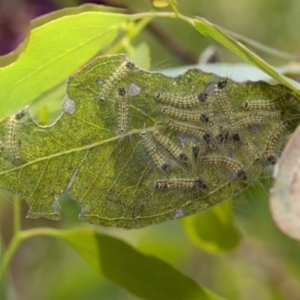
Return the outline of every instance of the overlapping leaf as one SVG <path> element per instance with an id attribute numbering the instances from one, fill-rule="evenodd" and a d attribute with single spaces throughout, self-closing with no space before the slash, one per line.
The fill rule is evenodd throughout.
<path id="1" fill-rule="evenodd" d="M 80 229 L 71 231 L 53 231 L 49 234 L 63 240 L 73 247 L 94 270 L 102 274 L 108 279 L 119 286 L 144 299 L 186 299 L 221 300 L 222 298 L 209 291 L 175 269 L 171 266 L 155 257 L 142 254 L 137 251 L 129 245 L 122 241 L 113 237 L 95 232 L 91 229 Z"/>
<path id="2" fill-rule="evenodd" d="M 43 93 L 65 81 L 67 77 L 94 56 L 97 52 L 106 47 L 115 39 L 120 28 L 128 19 L 128 16 L 120 14 L 93 11 L 78 13 L 77 9 L 72 9 L 72 14 L 51 21 L 35 28 L 31 31 L 24 51 L 15 62 L 7 66 L 0 68 L 0 81 L 1 85 L 0 94 L 0 99 L 6 104 L 0 107 L 0 118 L 1 118 L 34 100 Z"/>

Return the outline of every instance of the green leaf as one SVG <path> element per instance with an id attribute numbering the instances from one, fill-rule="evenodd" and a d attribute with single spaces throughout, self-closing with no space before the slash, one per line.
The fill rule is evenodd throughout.
<path id="1" fill-rule="evenodd" d="M 110 13 L 114 13 L 119 14 L 125 11 L 124 9 L 100 5 L 90 4 L 86 4 L 74 7 L 70 7 L 58 10 L 39 17 L 31 21 L 30 28 L 31 30 L 43 25 L 44 25 L 52 21 L 63 17 L 75 15 L 86 12 L 93 12 Z"/>
<path id="2" fill-rule="evenodd" d="M 46 92 L 32 103 L 30 105 L 30 112 L 35 120 L 37 120 L 38 123 L 42 125 L 46 125 L 51 124 L 61 115 L 61 99 L 63 99 L 65 94 L 66 85 L 65 82 L 61 83 L 61 84 L 54 87 Z M 41 118 L 41 110 L 45 110 L 44 109 L 48 110 L 47 114 L 49 114 L 47 118 Z M 48 118 L 51 117 L 51 119 Z"/>
<path id="3" fill-rule="evenodd" d="M 221 253 L 229 251 L 236 247 L 240 240 L 240 233 L 233 221 L 231 203 L 227 201 L 219 205 L 214 207 L 209 210 L 197 215 L 182 219 L 182 222 L 187 235 L 195 245 L 211 253 Z"/>
<path id="4" fill-rule="evenodd" d="M 170 5 L 170 1 L 168 0 L 152 0 L 152 2 L 153 6 L 157 8 L 161 8 L 166 7 Z"/>
<path id="5" fill-rule="evenodd" d="M 85 12 L 74 15 L 66 16 L 52 21 L 36 28 L 32 30 L 24 53 L 19 57 L 17 61 L 6 67 L 0 68 L 0 80 L 1 84 L 0 99 L 5 102 L 5 106 L 1 106 L 0 118 L 5 116 L 37 98 L 43 93 L 54 87 L 65 80 L 66 77 L 76 70 L 95 55 L 100 50 L 109 45 L 115 38 L 121 26 L 126 22 L 128 17 L 126 15 L 100 12 Z"/>
<path id="6" fill-rule="evenodd" d="M 28 202 L 30 208 L 28 217 L 43 217 L 59 220 L 60 214 L 58 196 L 65 191 L 81 204 L 80 219 L 91 223 L 128 228 L 137 228 L 194 214 L 230 199 L 244 190 L 268 170 L 276 161 L 287 138 L 299 123 L 299 104 L 286 87 L 281 85 L 273 86 L 263 82 L 237 83 L 229 79 L 194 69 L 179 77 L 171 78 L 138 68 L 123 55 L 101 56 L 68 78 L 66 97 L 63 101 L 63 113 L 56 123 L 48 127 L 36 125 L 26 109 L 0 122 L 1 153 L 0 158 L 0 186 L 19 195 Z"/>
<path id="7" fill-rule="evenodd" d="M 203 18 L 194 19 L 195 28 L 201 33 L 206 36 L 209 36 L 216 40 L 245 61 L 249 63 L 254 65 L 275 79 L 289 88 L 293 91 L 298 95 L 300 95 L 299 84 L 281 74 L 257 55 L 242 44 L 229 35 L 223 30 L 217 26 L 211 23 Z"/>
<path id="8" fill-rule="evenodd" d="M 97 12 L 102 12 L 121 13 L 123 10 L 115 8 L 105 6 L 90 4 L 86 4 L 80 6 L 61 9 L 42 16 L 35 19 L 30 22 L 30 31 L 57 19 L 68 16 L 76 15 L 84 12 L 88 12 L 92 11 Z M 23 42 L 21 42 L 15 50 L 8 54 L 0 57 L 0 67 L 5 67 L 17 60 L 21 53 L 25 50 L 29 37 L 28 35 Z"/>
<path id="9" fill-rule="evenodd" d="M 73 247 L 94 270 L 102 274 L 108 279 L 121 287 L 143 299 L 163 300 L 172 299 L 186 299 L 221 300 L 221 298 L 209 291 L 175 269 L 171 266 L 155 257 L 142 254 L 126 243 L 113 237 L 99 233 L 91 229 L 79 229 L 70 231 L 56 231 L 56 237 L 60 238 Z"/>
<path id="10" fill-rule="evenodd" d="M 133 48 L 127 49 L 128 58 L 133 62 L 137 64 L 144 69 L 149 70 L 151 66 L 150 56 L 151 58 L 149 46 L 145 43 L 140 43 L 138 46 Z"/>

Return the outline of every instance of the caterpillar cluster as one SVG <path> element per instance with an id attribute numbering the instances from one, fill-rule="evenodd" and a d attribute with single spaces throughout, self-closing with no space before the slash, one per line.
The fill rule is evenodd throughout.
<path id="1" fill-rule="evenodd" d="M 229 79 L 213 78 L 198 90 L 191 88 L 191 96 L 184 93 L 185 89 L 178 86 L 173 91 L 163 88 L 153 91 L 153 98 L 160 109 L 163 122 L 166 126 L 163 132 L 154 132 L 153 146 L 156 152 L 164 156 L 164 160 L 169 162 L 168 180 L 159 178 L 155 183 L 155 187 L 160 190 L 186 190 L 204 193 L 218 188 L 215 184 L 236 186 L 239 191 L 239 186 L 243 188 L 251 184 L 270 166 L 275 164 L 281 152 L 288 137 L 297 123 L 299 105 L 295 105 L 295 100 L 286 89 L 281 95 L 276 93 L 276 87 L 269 86 L 270 98 L 257 100 L 256 95 L 252 98 L 247 95 L 245 100 L 234 92 L 243 86 Z M 186 177 L 178 176 L 175 170 L 179 166 L 186 169 Z M 249 89 L 255 87 L 255 83 L 244 83 L 246 93 L 248 84 Z M 182 165 L 179 154 L 184 157 L 188 165 Z M 199 182 L 205 182 L 205 189 L 199 188 Z M 291 118 L 294 119 L 293 124 L 287 120 Z M 174 78 L 173 86 L 178 84 Z M 170 151 L 170 147 L 177 150 Z M 169 142 L 162 143 L 163 139 Z M 229 197 L 233 196 L 235 188 L 232 193 Z M 159 135 L 160 139 L 154 138 Z M 152 156 L 146 148 L 145 150 Z M 193 82 L 194 86 L 198 85 Z"/>
<path id="2" fill-rule="evenodd" d="M 138 68 L 122 55 L 120 65 L 115 67 L 115 71 L 102 82 L 101 98 L 114 97 L 117 104 L 118 113 L 117 122 L 117 132 L 123 134 L 134 128 L 142 128 L 148 125 L 140 122 L 138 126 L 131 124 L 128 120 L 132 115 L 133 97 L 140 101 L 138 109 L 151 118 L 157 117 L 163 126 L 162 130 L 149 131 L 145 127 L 138 136 L 141 141 L 141 151 L 145 153 L 150 159 L 162 178 L 158 178 L 153 183 L 154 189 L 165 190 L 184 189 L 199 190 L 199 182 L 205 182 L 205 191 L 211 190 L 210 186 L 216 185 L 211 181 L 219 177 L 223 179 L 218 184 L 227 182 L 238 185 L 242 180 L 248 184 L 256 180 L 257 174 L 267 167 L 274 164 L 278 158 L 288 135 L 292 132 L 294 125 L 287 121 L 294 113 L 295 109 L 291 104 L 293 98 L 286 89 L 268 85 L 264 87 L 269 90 L 263 97 L 259 83 L 237 83 L 227 78 L 220 78 L 213 74 L 204 74 L 198 70 L 191 70 L 187 74 L 174 78 L 169 78 L 160 74 L 147 72 Z M 138 88 L 138 92 L 131 95 L 127 93 L 133 86 Z M 142 103 L 151 103 L 151 112 L 148 107 Z M 260 168 L 259 172 L 253 172 L 252 168 Z"/>
<path id="3" fill-rule="evenodd" d="M 136 209 L 132 215 L 120 214 L 120 220 L 133 219 L 125 226 L 133 226 L 159 222 L 166 219 L 182 217 L 208 208 L 218 203 L 232 198 L 268 172 L 278 159 L 289 136 L 300 122 L 300 104 L 287 88 L 281 85 L 272 85 L 262 82 L 249 82 L 237 83 L 230 79 L 193 69 L 178 77 L 168 77 L 158 73 L 145 71 L 128 61 L 124 54 L 99 58 L 81 70 L 74 78 L 75 86 L 89 86 L 90 99 L 97 98 L 101 117 L 101 126 L 114 134 L 119 143 L 115 146 L 122 149 L 114 156 L 115 176 L 109 179 L 114 182 L 114 187 L 109 189 L 108 197 L 117 203 L 123 199 L 129 199 Z M 114 209 L 108 218 L 115 219 Z M 122 188 L 118 189 L 118 182 L 122 182 Z M 77 96 L 69 95 L 73 99 Z"/>

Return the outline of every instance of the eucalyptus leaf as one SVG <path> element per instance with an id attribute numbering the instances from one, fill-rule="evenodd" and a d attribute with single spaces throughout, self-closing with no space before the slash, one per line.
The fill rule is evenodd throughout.
<path id="1" fill-rule="evenodd" d="M 299 103 L 284 85 L 273 86 L 263 82 L 250 82 L 240 83 L 192 68 L 183 75 L 173 78 L 140 69 L 122 55 L 100 56 L 68 78 L 66 95 L 63 101 L 63 113 L 52 126 L 39 126 L 32 119 L 26 108 L 2 121 L 0 125 L 0 139 L 2 146 L 0 161 L 1 187 L 16 193 L 27 200 L 30 208 L 28 216 L 35 218 L 42 216 L 56 220 L 60 218 L 59 195 L 65 191 L 81 204 L 80 219 L 91 223 L 128 228 L 138 228 L 172 219 L 176 219 L 208 209 L 217 204 L 233 198 L 262 176 L 275 164 L 289 135 L 299 123 Z"/>
<path id="2" fill-rule="evenodd" d="M 1 107 L 0 114 L 0 118 L 4 117 L 39 97 L 43 93 L 63 82 L 71 73 L 75 71 L 95 55 L 99 51 L 110 44 L 116 37 L 121 26 L 128 20 L 128 16 L 119 14 L 100 12 L 85 12 L 77 14 L 62 17 L 37 27 L 31 31 L 24 53 L 13 63 L 5 67 L 0 68 L 0 80 L 1 84 L 0 97 L 6 103 Z"/>
<path id="3" fill-rule="evenodd" d="M 241 57 L 244 61 L 254 65 L 270 76 L 286 86 L 296 93 L 294 94 L 300 95 L 299 84 L 276 71 L 272 66 L 267 63 L 257 55 L 246 47 L 241 43 L 236 40 L 219 27 L 202 18 L 199 17 L 194 20 L 195 28 L 205 36 L 209 36 L 213 38 L 226 47 L 232 52 Z"/>
<path id="4" fill-rule="evenodd" d="M 195 245 L 211 253 L 222 253 L 234 249 L 238 244 L 241 238 L 239 229 L 236 226 L 233 221 L 231 202 L 227 201 L 219 205 L 214 207 L 209 210 L 197 215 L 182 219 L 182 222 L 187 235 Z"/>
<path id="5" fill-rule="evenodd" d="M 66 8 L 52 12 L 34 19 L 30 23 L 30 31 L 31 31 L 43 25 L 46 25 L 47 23 L 63 17 L 75 15 L 85 12 L 89 12 L 93 11 L 99 12 L 122 13 L 122 10 L 116 8 L 98 5 L 90 4 L 86 4 L 79 6 Z M 29 38 L 30 33 L 23 42 L 21 42 L 15 50 L 8 54 L 0 57 L 0 67 L 4 67 L 9 65 L 16 61 L 19 56 L 23 53 L 26 48 Z M 49 45 L 45 45 L 48 50 Z"/>
<path id="6" fill-rule="evenodd" d="M 66 242 L 75 249 L 82 258 L 96 271 L 102 274 L 111 281 L 130 292 L 144 299 L 156 300 L 177 299 L 186 299 L 221 300 L 222 298 L 211 292 L 177 270 L 171 266 L 155 257 L 142 254 L 126 243 L 118 239 L 111 236 L 99 233 L 91 229 L 79 229 L 70 231 L 57 231 L 56 236 Z"/>

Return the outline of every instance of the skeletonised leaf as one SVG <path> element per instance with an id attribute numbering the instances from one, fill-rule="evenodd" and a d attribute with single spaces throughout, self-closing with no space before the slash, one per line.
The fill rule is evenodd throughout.
<path id="1" fill-rule="evenodd" d="M 68 78 L 66 98 L 62 102 L 64 114 L 50 127 L 37 126 L 25 109 L 3 121 L 0 125 L 0 138 L 2 145 L 0 180 L 1 187 L 11 190 L 26 199 L 30 207 L 28 216 L 58 219 L 60 214 L 56 196 L 66 191 L 82 205 L 81 219 L 92 223 L 129 228 L 138 228 L 171 219 L 176 219 L 205 210 L 240 193 L 262 175 L 266 174 L 266 170 L 275 163 L 289 134 L 299 122 L 299 103 L 283 85 L 272 86 L 263 82 L 251 82 L 239 83 L 197 70 L 190 70 L 182 76 L 173 78 L 142 70 L 126 59 L 124 55 L 101 56 Z"/>

